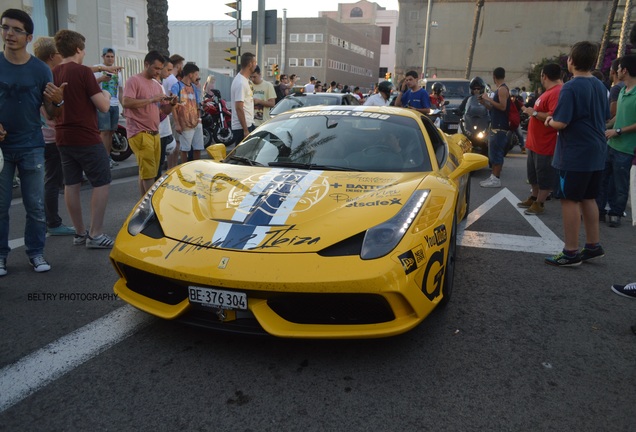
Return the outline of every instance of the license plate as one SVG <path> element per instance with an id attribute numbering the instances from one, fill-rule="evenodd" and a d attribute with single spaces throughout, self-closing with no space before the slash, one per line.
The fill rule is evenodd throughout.
<path id="1" fill-rule="evenodd" d="M 449 130 L 453 129 L 456 130 L 458 129 L 458 124 L 449 124 L 448 127 Z"/>
<path id="2" fill-rule="evenodd" d="M 192 286 L 189 286 L 189 301 L 192 303 L 232 310 L 236 309 L 243 310 L 247 310 L 247 296 L 245 293 Z"/>

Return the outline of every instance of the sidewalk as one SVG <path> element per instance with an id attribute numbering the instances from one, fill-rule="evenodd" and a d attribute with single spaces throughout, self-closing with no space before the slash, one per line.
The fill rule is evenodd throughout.
<path id="1" fill-rule="evenodd" d="M 123 161 L 119 162 L 117 166 L 114 166 L 111 170 L 111 176 L 112 180 L 114 180 L 138 175 L 138 166 L 134 154 L 130 156 L 130 157 Z M 13 192 L 12 199 L 21 198 L 21 191 L 20 187 L 16 187 L 18 188 L 13 188 Z M 82 187 L 83 186 L 89 183 L 83 183 Z"/>

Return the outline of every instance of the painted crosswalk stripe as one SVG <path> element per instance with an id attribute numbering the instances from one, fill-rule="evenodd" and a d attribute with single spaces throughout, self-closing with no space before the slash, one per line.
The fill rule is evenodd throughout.
<path id="1" fill-rule="evenodd" d="M 1 369 L 0 376 L 0 412 L 4 411 L 70 371 L 135 333 L 152 321 L 153 317 L 126 305 L 59 339 L 15 362 Z"/>

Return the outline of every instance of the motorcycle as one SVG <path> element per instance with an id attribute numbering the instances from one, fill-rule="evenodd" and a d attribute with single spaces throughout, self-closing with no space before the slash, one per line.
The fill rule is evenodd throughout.
<path id="1" fill-rule="evenodd" d="M 129 145 L 125 125 L 125 118 L 122 116 L 120 116 L 117 129 L 113 134 L 111 151 L 110 156 L 115 162 L 120 162 L 126 159 L 133 153 L 132 149 Z"/>
<path id="2" fill-rule="evenodd" d="M 214 142 L 228 145 L 232 144 L 234 139 L 231 128 L 231 112 L 228 108 L 225 100 L 222 99 L 220 91 L 216 89 L 211 89 L 212 94 L 208 93 L 201 106 L 202 112 L 202 122 L 204 138 L 204 145 L 206 148 Z"/>
<path id="3" fill-rule="evenodd" d="M 488 145 L 490 126 L 490 116 L 487 108 L 482 105 L 478 100 L 477 96 L 471 96 L 466 103 L 466 109 L 464 114 L 460 120 L 460 127 L 461 133 L 465 135 L 471 142 L 474 150 L 484 155 L 488 155 Z"/>

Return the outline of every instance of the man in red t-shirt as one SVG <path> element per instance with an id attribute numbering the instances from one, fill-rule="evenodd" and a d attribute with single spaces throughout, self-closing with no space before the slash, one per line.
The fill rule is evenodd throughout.
<path id="1" fill-rule="evenodd" d="M 530 215 L 538 215 L 544 212 L 544 203 L 552 190 L 556 179 L 552 161 L 557 139 L 557 131 L 550 127 L 546 127 L 544 123 L 547 117 L 552 115 L 556 107 L 562 85 L 561 74 L 561 67 L 557 64 L 552 63 L 544 66 L 541 73 L 541 83 L 545 90 L 535 102 L 534 107 L 524 107 L 523 111 L 530 116 L 526 145 L 528 151 L 527 164 L 527 172 L 528 180 L 532 187 L 531 196 L 516 205 L 526 209 L 524 213 Z"/>
<path id="2" fill-rule="evenodd" d="M 95 108 L 101 112 L 107 112 L 110 107 L 110 93 L 101 90 L 90 68 L 82 65 L 85 54 L 85 37 L 78 33 L 68 30 L 60 30 L 55 36 L 55 44 L 63 59 L 61 63 L 53 69 L 54 83 L 59 86 L 66 84 L 61 114 L 56 118 L 56 141 L 61 157 L 65 187 L 65 202 L 76 232 L 73 241 L 73 245 L 84 245 L 88 248 L 97 249 L 110 249 L 113 245 L 113 239 L 103 233 L 103 223 L 111 179 L 109 156 L 102 142 L 97 126 L 97 112 Z M 92 185 L 90 233 L 84 224 L 80 199 L 80 189 L 82 181 L 82 171 Z"/>

